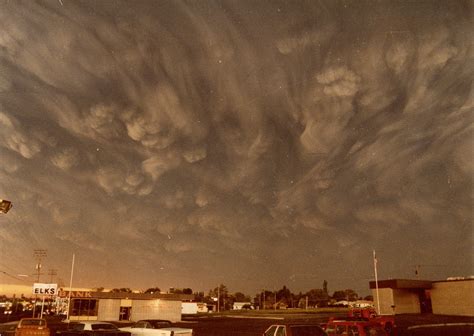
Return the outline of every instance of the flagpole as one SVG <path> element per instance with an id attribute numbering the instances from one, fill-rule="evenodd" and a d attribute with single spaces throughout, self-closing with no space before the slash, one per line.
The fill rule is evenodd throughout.
<path id="1" fill-rule="evenodd" d="M 376 294 L 377 306 L 377 312 L 379 316 L 380 314 L 380 304 L 379 295 L 378 284 L 377 265 L 377 260 L 375 250 L 373 250 L 374 269 L 375 277 Z"/>
<path id="2" fill-rule="evenodd" d="M 70 305 L 71 301 L 72 285 L 74 269 L 75 258 L 75 254 L 73 252 L 72 262 L 71 273 L 69 286 L 68 301 L 66 316 L 66 320 L 69 320 Z"/>

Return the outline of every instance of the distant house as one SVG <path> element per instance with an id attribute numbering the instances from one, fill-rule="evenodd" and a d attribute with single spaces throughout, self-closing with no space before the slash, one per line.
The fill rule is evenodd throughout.
<path id="1" fill-rule="evenodd" d="M 355 308 L 359 308 L 374 307 L 374 303 L 373 301 L 365 300 L 358 300 L 356 301 L 350 302 L 350 306 Z"/>
<path id="2" fill-rule="evenodd" d="M 251 302 L 234 302 L 233 307 L 232 309 L 235 310 L 251 309 L 255 309 L 254 308 L 251 303 Z"/>
<path id="3" fill-rule="evenodd" d="M 184 315 L 189 314 L 208 313 L 209 311 L 208 307 L 206 303 L 196 302 L 182 302 L 182 314 Z"/>

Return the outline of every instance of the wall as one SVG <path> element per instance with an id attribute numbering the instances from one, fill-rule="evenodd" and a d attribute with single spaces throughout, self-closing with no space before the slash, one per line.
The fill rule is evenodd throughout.
<path id="1" fill-rule="evenodd" d="M 119 299 L 99 299 L 98 316 L 97 315 L 98 320 L 105 321 L 117 321 L 119 320 L 120 312 L 120 308 L 121 300 Z"/>
<path id="2" fill-rule="evenodd" d="M 474 316 L 474 280 L 470 279 L 470 280 L 451 281 L 439 282 L 434 282 L 431 292 L 432 309 L 434 314 L 451 315 Z"/>
<path id="3" fill-rule="evenodd" d="M 417 313 L 421 313 L 419 294 L 416 290 L 404 289 L 393 289 L 394 294 L 395 314 Z"/>
<path id="4" fill-rule="evenodd" d="M 380 308 L 380 312 L 377 312 L 381 315 L 392 315 L 393 313 L 392 305 L 394 304 L 393 291 L 391 288 L 379 288 L 378 292 L 379 294 Z M 372 293 L 374 300 L 374 305 L 376 309 L 378 309 L 377 304 L 377 293 L 376 289 L 372 289 Z"/>
<path id="5" fill-rule="evenodd" d="M 181 321 L 181 312 L 182 306 L 181 301 L 155 299 L 155 300 L 132 300 L 131 318 L 134 322 L 142 319 L 162 319 L 169 320 L 173 322 Z"/>

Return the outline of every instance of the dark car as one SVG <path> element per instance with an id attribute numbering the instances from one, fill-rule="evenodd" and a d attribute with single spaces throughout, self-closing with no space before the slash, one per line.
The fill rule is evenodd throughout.
<path id="1" fill-rule="evenodd" d="M 17 326 L 19 323 L 19 321 L 15 321 L 11 322 L 8 322 L 0 324 L 0 336 L 14 336 Z"/>
<path id="2" fill-rule="evenodd" d="M 305 324 L 291 323 L 283 323 L 279 324 L 276 324 L 269 327 L 263 334 L 263 336 L 327 336 L 324 330 L 318 325 Z"/>

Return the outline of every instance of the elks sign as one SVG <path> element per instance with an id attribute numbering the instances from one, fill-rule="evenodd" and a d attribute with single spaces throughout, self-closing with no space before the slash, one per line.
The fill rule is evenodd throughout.
<path id="1" fill-rule="evenodd" d="M 56 284 L 35 283 L 34 282 L 33 289 L 33 294 L 48 295 L 57 295 L 57 284 Z"/>

